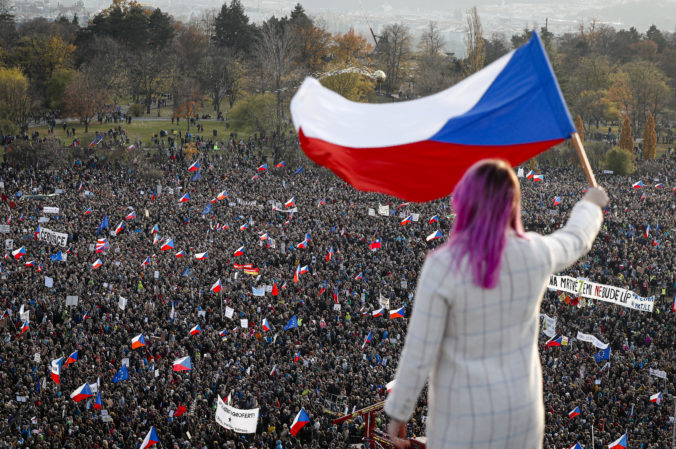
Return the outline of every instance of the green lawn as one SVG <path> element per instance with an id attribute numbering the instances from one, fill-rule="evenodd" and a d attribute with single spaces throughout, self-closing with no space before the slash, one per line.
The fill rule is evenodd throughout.
<path id="1" fill-rule="evenodd" d="M 84 126 L 77 121 L 67 122 L 67 129 L 75 128 L 75 134 L 81 141 L 82 145 L 88 145 L 95 137 L 97 132 L 105 132 L 118 126 L 122 126 L 131 141 L 140 140 L 145 144 L 151 143 L 151 139 L 154 134 L 159 134 L 162 129 L 170 133 L 172 130 L 181 131 L 185 134 L 187 130 L 187 121 L 182 119 L 179 125 L 172 124 L 170 119 L 151 120 L 143 121 L 133 117 L 131 124 L 121 123 L 104 123 L 100 124 L 96 122 L 90 125 L 88 134 L 84 132 Z M 230 133 L 224 122 L 213 120 L 201 120 L 199 123 L 203 124 L 205 129 L 203 134 L 209 137 L 213 137 L 213 129 L 217 130 L 219 141 L 228 137 Z M 72 136 L 68 137 L 62 127 L 61 122 L 57 122 L 57 125 L 54 130 L 54 134 L 48 136 L 61 138 L 65 142 L 71 142 Z M 32 128 L 29 131 L 38 131 L 41 137 L 47 136 L 47 129 L 44 125 L 40 127 Z M 196 132 L 196 127 L 191 124 L 190 131 L 194 136 Z"/>

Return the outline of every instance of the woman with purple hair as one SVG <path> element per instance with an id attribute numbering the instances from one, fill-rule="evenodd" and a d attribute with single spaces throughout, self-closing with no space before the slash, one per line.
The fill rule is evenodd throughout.
<path id="1" fill-rule="evenodd" d="M 521 217 L 520 185 L 510 165 L 503 160 L 483 160 L 472 166 L 456 186 L 452 200 L 456 218 L 448 242 L 427 256 L 420 275 L 405 345 L 399 361 L 395 384 L 384 407 L 390 418 L 389 432 L 397 447 L 406 447 L 404 440 L 406 423 L 416 408 L 418 396 L 429 376 L 427 429 L 428 449 L 461 448 L 540 449 L 543 443 L 544 419 L 542 374 L 537 347 L 540 303 L 550 275 L 568 267 L 589 250 L 600 228 L 603 216 L 601 210 L 609 202 L 605 191 L 599 188 L 591 188 L 575 206 L 565 227 L 547 236 L 524 232 Z"/>

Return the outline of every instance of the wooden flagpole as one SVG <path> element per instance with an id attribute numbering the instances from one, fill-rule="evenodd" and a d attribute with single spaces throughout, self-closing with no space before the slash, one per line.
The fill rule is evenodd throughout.
<path id="1" fill-rule="evenodd" d="M 584 171 L 587 178 L 591 187 L 597 187 L 598 185 L 594 174 L 590 165 L 582 142 L 578 133 L 575 132 L 571 134 L 571 137 Z"/>

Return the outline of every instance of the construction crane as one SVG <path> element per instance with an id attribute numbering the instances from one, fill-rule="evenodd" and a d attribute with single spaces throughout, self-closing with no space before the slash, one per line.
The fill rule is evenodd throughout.
<path id="1" fill-rule="evenodd" d="M 332 420 L 332 424 L 339 424 L 360 417 L 364 417 L 365 425 L 365 432 L 363 440 L 366 448 L 370 449 L 391 448 L 395 448 L 388 435 L 377 429 L 375 420 L 377 415 L 384 407 L 386 401 L 382 401 Z M 413 449 L 426 449 L 426 437 L 409 438 L 410 445 L 408 446 Z"/>

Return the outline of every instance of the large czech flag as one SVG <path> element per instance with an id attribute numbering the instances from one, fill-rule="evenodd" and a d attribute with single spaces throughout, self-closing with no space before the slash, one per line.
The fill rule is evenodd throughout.
<path id="1" fill-rule="evenodd" d="M 515 166 L 563 141 L 576 131 L 540 39 L 534 31 L 531 41 L 447 90 L 417 100 L 388 104 L 366 104 L 352 102 L 325 88 L 316 79 L 306 79 L 292 100 L 290 108 L 303 150 L 313 161 L 330 169 L 359 190 L 382 192 L 410 201 L 424 202 L 447 196 L 469 166 L 479 160 L 492 157 L 503 158 Z"/>

